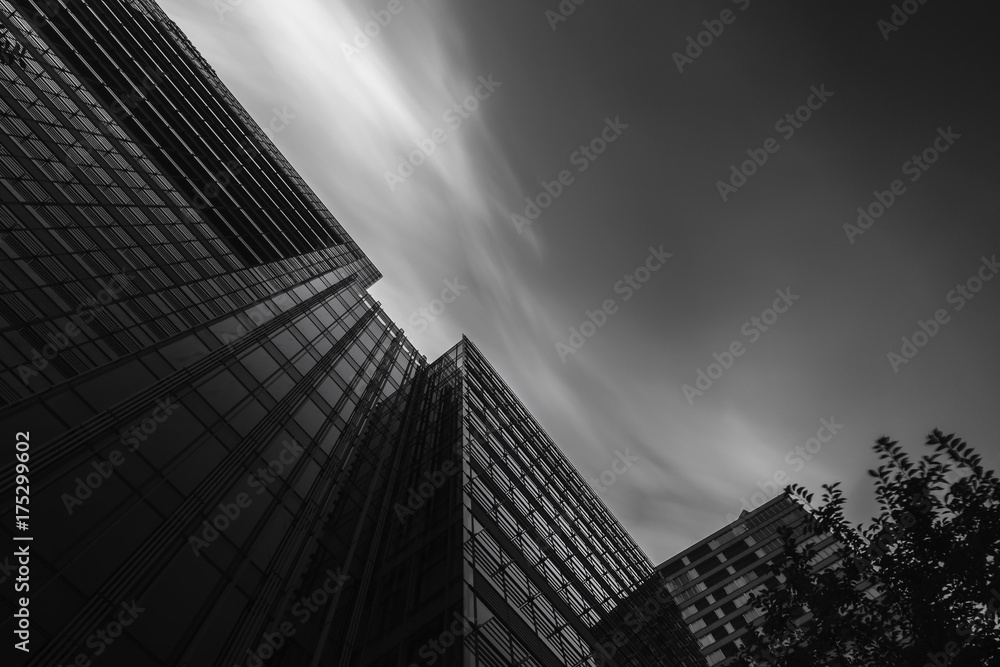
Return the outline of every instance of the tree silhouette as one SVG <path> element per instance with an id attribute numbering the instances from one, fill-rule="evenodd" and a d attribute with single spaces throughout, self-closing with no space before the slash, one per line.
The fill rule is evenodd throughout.
<path id="1" fill-rule="evenodd" d="M 838 484 L 824 485 L 823 506 L 812 509 L 813 519 L 799 536 L 787 527 L 780 531 L 785 545 L 783 560 L 773 565 L 787 577 L 781 588 L 753 593 L 750 600 L 765 614 L 736 661 L 736 665 L 786 667 L 822 665 L 849 667 L 1000 667 L 1000 586 L 997 555 L 1000 550 L 1000 484 L 993 471 L 984 471 L 980 456 L 962 440 L 935 429 L 925 443 L 936 451 L 914 464 L 896 441 L 882 436 L 874 447 L 882 464 L 867 473 L 875 479 L 875 492 L 881 511 L 867 527 L 852 527 L 843 515 L 844 498 Z M 811 563 L 816 548 L 801 542 L 808 534 L 832 534 L 839 538 L 841 562 L 819 572 Z M 814 496 L 795 484 L 785 490 L 809 508 Z M 805 611 L 813 616 L 799 626 L 798 622 Z"/>

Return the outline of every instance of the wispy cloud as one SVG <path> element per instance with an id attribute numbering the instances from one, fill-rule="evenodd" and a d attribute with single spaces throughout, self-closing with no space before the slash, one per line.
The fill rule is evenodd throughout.
<path id="1" fill-rule="evenodd" d="M 403 0 L 403 7 L 350 62 L 343 49 L 383 6 L 352 0 L 245 0 L 220 20 L 211 0 L 163 0 L 163 4 L 261 124 L 287 105 L 296 115 L 274 141 L 386 276 L 371 292 L 405 330 L 410 314 L 440 294 L 443 281 L 457 277 L 469 287 L 433 325 L 407 334 L 432 359 L 467 332 L 586 477 L 596 476 L 626 446 L 643 459 L 602 496 L 656 562 L 718 528 L 783 462 L 784 454 L 816 433 L 818 419 L 833 414 L 849 426 L 793 479 L 818 491 L 820 483 L 845 479 L 853 519 L 866 519 L 873 505 L 863 469 L 873 464 L 869 445 L 886 432 L 917 449 L 931 427 L 955 430 L 991 455 L 1000 425 L 994 406 L 1000 357 L 993 340 L 1000 290 L 983 291 L 906 369 L 904 382 L 893 376 L 884 354 L 988 253 L 1000 250 L 988 173 L 998 146 L 988 104 L 954 105 L 982 86 L 957 76 L 978 40 L 927 50 L 914 31 L 887 46 L 878 33 L 822 5 L 807 11 L 794 3 L 747 12 L 680 77 L 661 44 L 681 44 L 705 12 L 694 6 L 597 4 L 553 32 L 535 3 Z M 968 135 L 852 247 L 841 229 L 938 125 L 950 123 Z M 820 80 L 838 95 L 725 204 L 713 186 L 733 161 L 774 133 L 774 119 L 803 102 L 803 93 Z M 636 267 L 650 245 L 662 243 L 676 256 L 565 364 L 553 347 L 612 293 L 615 281 Z M 692 406 L 680 388 L 741 334 L 740 326 L 788 284 L 804 297 Z M 570 164 L 570 156 L 616 113 L 630 127 L 522 235 L 510 218 Z M 391 189 L 386 177 L 438 128 L 447 134 L 404 182 Z M 453 129 L 445 116 L 490 75 L 503 84 Z M 907 76 L 930 77 L 915 88 Z M 842 52 L 848 38 L 858 53 Z"/>

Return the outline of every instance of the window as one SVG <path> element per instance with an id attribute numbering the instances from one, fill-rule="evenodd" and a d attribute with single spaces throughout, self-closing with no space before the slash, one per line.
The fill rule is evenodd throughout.
<path id="1" fill-rule="evenodd" d="M 224 415 L 249 393 L 230 371 L 223 370 L 205 382 L 198 386 L 198 391 L 220 414 Z"/>
<path id="2" fill-rule="evenodd" d="M 172 344 L 162 348 L 162 352 L 165 357 L 176 369 L 180 369 L 190 365 L 207 355 L 209 351 L 205 344 L 192 335 L 184 338 Z"/>
<path id="3" fill-rule="evenodd" d="M 318 408 L 314 402 L 307 400 L 303 405 L 295 418 L 310 437 L 315 437 L 326 419 L 326 415 Z"/>
<path id="4" fill-rule="evenodd" d="M 272 375 L 279 367 L 277 363 L 264 349 L 259 348 L 241 358 L 241 362 L 253 375 L 258 381 L 262 382 Z"/>
<path id="5" fill-rule="evenodd" d="M 125 364 L 117 367 L 91 380 L 81 383 L 79 387 L 79 392 L 96 410 L 103 410 L 131 396 L 150 385 L 156 380 L 153 376 L 138 360 L 133 360 Z"/>

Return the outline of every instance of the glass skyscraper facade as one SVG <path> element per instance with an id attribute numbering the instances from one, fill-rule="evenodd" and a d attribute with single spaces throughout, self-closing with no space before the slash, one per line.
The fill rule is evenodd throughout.
<path id="1" fill-rule="evenodd" d="M 340 658 L 328 664 L 396 666 L 417 664 L 474 665 L 697 665 L 703 663 L 672 602 L 663 609 L 677 616 L 675 626 L 651 624 L 640 633 L 627 634 L 629 649 L 607 648 L 609 634 L 625 624 L 614 615 L 654 574 L 648 560 L 475 347 L 465 339 L 424 370 L 395 397 L 388 398 L 357 446 L 383 466 L 363 478 L 373 496 L 371 530 L 363 529 L 369 556 L 353 559 L 344 570 L 357 586 L 345 588 L 345 597 L 322 649 Z M 330 563 L 345 563 L 349 545 L 341 542 L 314 567 L 316 582 Z M 352 524 L 359 512 L 341 502 L 330 521 Z M 629 660 L 620 660 L 630 650 L 636 654 Z"/>
<path id="2" fill-rule="evenodd" d="M 674 621 L 621 629 L 655 576 L 653 566 L 469 340 L 429 364 L 366 291 L 381 275 L 165 14 L 149 0 L 0 2 L 0 434 L 30 442 L 30 529 L 16 535 L 14 499 L 19 482 L 12 465 L 0 470 L 1 539 L 30 536 L 30 652 L 15 656 L 30 665 L 499 665 L 702 665 L 696 646 L 671 605 L 658 611 Z M 4 631 L 17 628 L 10 561 L 0 556 Z"/>

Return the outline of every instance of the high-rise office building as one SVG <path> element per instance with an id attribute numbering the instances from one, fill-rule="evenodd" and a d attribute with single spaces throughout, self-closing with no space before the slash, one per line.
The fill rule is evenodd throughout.
<path id="1" fill-rule="evenodd" d="M 834 535 L 816 534 L 804 529 L 811 520 L 808 510 L 787 494 L 783 493 L 752 511 L 743 510 L 738 519 L 664 562 L 656 568 L 667 580 L 667 589 L 680 609 L 682 617 L 697 640 L 709 665 L 729 664 L 752 635 L 753 628 L 762 616 L 749 601 L 749 594 L 764 588 L 773 589 L 786 580 L 775 565 L 785 548 L 778 530 L 786 525 L 794 530 L 800 546 L 811 545 L 816 550 L 811 565 L 816 571 L 839 566 L 841 542 Z M 805 609 L 798 623 L 808 622 L 810 615 Z"/>
<path id="2" fill-rule="evenodd" d="M 29 606 L 11 598 L 11 561 L 0 558 L 4 631 L 30 627 L 26 665 L 491 665 L 701 664 L 696 646 L 669 604 L 658 612 L 672 621 L 621 629 L 654 575 L 653 566 L 471 343 L 466 340 L 429 365 L 365 291 L 380 274 L 168 18 L 149 0 L 0 1 L 0 407 L 0 434 L 26 443 L 31 513 L 15 524 L 14 499 L 22 482 L 10 465 L 0 471 L 1 537 L 30 551 Z M 27 606 L 30 622 L 11 616 Z"/>
<path id="3" fill-rule="evenodd" d="M 383 665 L 440 664 L 471 665 L 697 665 L 703 663 L 671 600 L 661 606 L 665 614 L 673 613 L 673 625 L 651 623 L 637 633 L 615 616 L 654 577 L 651 564 L 471 342 L 464 340 L 419 374 L 398 404 L 389 399 L 358 446 L 358 451 L 385 452 L 386 495 L 372 503 L 383 515 L 371 518 L 370 558 L 353 561 L 346 573 L 359 584 L 348 591 L 321 648 L 341 657 L 332 664 Z M 314 568 L 317 581 L 329 563 L 345 562 L 347 545 L 339 543 Z M 357 512 L 341 502 L 330 521 L 351 523 Z M 609 636 L 621 630 L 617 645 Z"/>

